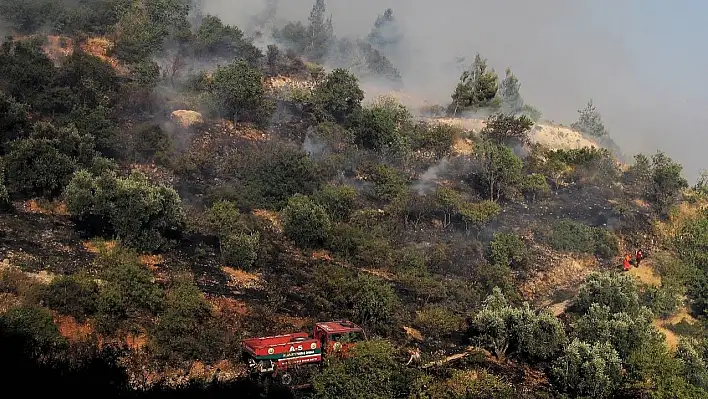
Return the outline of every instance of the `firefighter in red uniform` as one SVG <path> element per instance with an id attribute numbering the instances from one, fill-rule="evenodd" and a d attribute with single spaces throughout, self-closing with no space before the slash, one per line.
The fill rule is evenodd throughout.
<path id="1" fill-rule="evenodd" d="M 641 260 L 643 260 L 644 257 L 643 252 L 641 249 L 637 249 L 636 253 L 635 254 L 635 267 L 639 267 Z"/>
<path id="2" fill-rule="evenodd" d="M 629 254 L 627 254 L 624 256 L 623 263 L 623 270 L 625 271 L 629 271 L 631 267 L 631 263 L 630 262 L 631 258 Z"/>

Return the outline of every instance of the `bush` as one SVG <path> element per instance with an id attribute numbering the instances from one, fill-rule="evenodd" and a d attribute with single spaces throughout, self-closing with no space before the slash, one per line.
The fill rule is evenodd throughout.
<path id="1" fill-rule="evenodd" d="M 0 316 L 0 338 L 5 349 L 21 353 L 43 363 L 48 363 L 57 356 L 61 356 L 60 351 L 67 347 L 67 342 L 61 335 L 53 320 L 51 313 L 44 308 L 33 306 L 24 305 L 19 307 L 12 308 Z"/>
<path id="2" fill-rule="evenodd" d="M 257 259 L 260 242 L 260 234 L 256 232 L 251 234 L 233 234 L 220 238 L 220 247 L 222 260 L 225 264 L 247 270 L 251 268 Z"/>
<path id="3" fill-rule="evenodd" d="M 138 262 L 137 253 L 117 247 L 106 254 L 102 254 L 98 261 L 98 266 L 105 282 L 100 288 L 97 306 L 97 328 L 99 332 L 112 332 L 123 326 L 125 322 L 132 323 L 143 317 L 156 314 L 163 306 L 163 292 L 153 281 L 153 277 L 149 270 Z"/>
<path id="4" fill-rule="evenodd" d="M 50 308 L 62 314 L 69 315 L 73 317 L 80 322 L 84 321 L 86 317 L 92 316 L 97 310 L 97 304 L 99 297 L 99 290 L 98 285 L 94 281 L 87 277 L 75 276 L 63 276 L 53 280 L 43 292 L 42 301 Z"/>
<path id="5" fill-rule="evenodd" d="M 170 237 L 181 231 L 186 217 L 179 196 L 174 189 L 161 185 L 156 186 L 149 183 L 146 177 L 139 173 L 133 173 L 127 179 L 108 174 L 97 177 L 86 171 L 80 171 L 75 174 L 66 190 L 68 210 L 73 217 L 93 228 L 102 228 L 106 227 L 126 244 L 142 251 L 150 251 L 162 248 L 170 243 Z"/>
<path id="6" fill-rule="evenodd" d="M 621 379 L 621 364 L 618 354 L 609 343 L 599 343 L 592 345 L 576 339 L 565 348 L 562 356 L 554 362 L 551 368 L 551 375 L 556 387 L 561 391 L 572 395 L 599 398 L 606 398 L 610 396 L 618 385 Z"/>
<path id="7" fill-rule="evenodd" d="M 546 360 L 552 358 L 562 347 L 565 343 L 565 331 L 560 321 L 551 314 L 533 312 L 528 303 L 524 303 L 522 307 L 516 308 L 510 306 L 499 288 L 495 288 L 493 293 L 483 303 L 482 310 L 473 317 L 468 332 L 480 345 L 490 350 L 501 360 L 506 356 L 507 352 L 511 352 L 523 358 L 534 360 Z"/>
<path id="8" fill-rule="evenodd" d="M 322 371 L 313 377 L 314 398 L 339 398 L 343 399 L 370 398 L 419 397 L 423 388 L 422 379 L 418 371 L 412 368 L 406 368 L 394 355 L 395 349 L 388 341 L 380 340 L 371 340 L 358 343 L 351 349 L 351 355 L 345 358 L 330 356 L 326 361 L 325 366 Z"/>
<path id="9" fill-rule="evenodd" d="M 288 201 L 288 204 L 282 212 L 284 233 L 290 238 L 294 240 L 297 245 L 304 248 L 313 247 L 321 247 L 328 242 L 331 226 L 331 222 L 325 208 L 315 202 L 308 197 L 300 194 L 297 194 Z"/>
<path id="10" fill-rule="evenodd" d="M 356 198 L 356 189 L 349 186 L 335 186 L 327 185 L 319 191 L 315 193 L 313 197 L 315 201 L 326 209 L 329 216 L 334 222 L 347 222 L 354 209 Z"/>
<path id="11" fill-rule="evenodd" d="M 489 259 L 491 264 L 508 266 L 518 270 L 525 269 L 528 265 L 530 258 L 530 251 L 523 239 L 519 235 L 511 233 L 496 233 L 493 238 L 490 244 Z"/>
<path id="12" fill-rule="evenodd" d="M 453 370 L 451 376 L 446 380 L 435 383 L 429 390 L 430 399 L 486 399 L 490 398 L 499 399 L 511 399 L 520 398 L 519 394 L 511 385 L 500 378 L 483 370 L 481 372 Z"/>
<path id="13" fill-rule="evenodd" d="M 416 311 L 414 322 L 415 326 L 420 328 L 424 333 L 428 334 L 437 339 L 441 338 L 459 330 L 463 319 L 446 308 L 438 306 L 428 306 L 420 310 Z"/>
<path id="14" fill-rule="evenodd" d="M 572 305 L 572 309 L 580 314 L 584 314 L 590 309 L 593 304 L 603 305 L 609 307 L 610 312 L 615 313 L 623 312 L 632 315 L 636 314 L 639 310 L 639 299 L 638 288 L 633 278 L 629 275 L 617 273 L 594 273 L 587 277 L 574 301 Z"/>
<path id="15" fill-rule="evenodd" d="M 619 251 L 618 242 L 616 236 L 610 232 L 601 228 L 595 228 L 570 220 L 561 220 L 555 224 L 550 232 L 541 232 L 542 237 L 554 250 L 593 254 L 605 258 L 609 258 L 616 255 Z"/>
<path id="16" fill-rule="evenodd" d="M 173 361 L 193 360 L 212 361 L 219 359 L 223 340 L 215 326 L 212 319 L 211 306 L 203 297 L 201 292 L 191 280 L 180 278 L 167 293 L 164 310 L 158 317 L 158 321 L 154 329 L 154 344 L 160 357 Z"/>

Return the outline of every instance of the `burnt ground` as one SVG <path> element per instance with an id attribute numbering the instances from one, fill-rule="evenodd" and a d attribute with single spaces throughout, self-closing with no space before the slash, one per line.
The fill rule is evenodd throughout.
<path id="1" fill-rule="evenodd" d="M 14 265 L 27 272 L 35 272 L 43 270 L 58 274 L 72 274 L 89 265 L 94 256 L 82 245 L 83 239 L 74 229 L 74 224 L 67 217 L 19 211 L 15 213 L 0 213 L 0 261 L 7 259 Z"/>

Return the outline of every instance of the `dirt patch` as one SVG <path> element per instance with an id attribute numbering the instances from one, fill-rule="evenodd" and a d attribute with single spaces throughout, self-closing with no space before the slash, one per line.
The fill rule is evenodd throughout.
<path id="1" fill-rule="evenodd" d="M 96 57 L 109 64 L 120 74 L 125 74 L 128 72 L 126 68 L 121 65 L 116 58 L 108 56 L 108 54 L 114 46 L 113 42 L 103 37 L 93 37 L 88 39 L 80 46 L 83 51 Z"/>
<path id="2" fill-rule="evenodd" d="M 18 306 L 22 303 L 19 297 L 10 293 L 0 293 L 0 315 L 6 312 L 10 309 Z"/>
<path id="3" fill-rule="evenodd" d="M 80 342 L 85 341 L 90 338 L 94 330 L 90 324 L 77 322 L 72 316 L 57 315 L 54 316 L 54 321 L 61 335 L 71 342 Z"/>
<path id="4" fill-rule="evenodd" d="M 469 139 L 464 138 L 456 140 L 453 144 L 452 151 L 452 155 L 469 155 L 473 153 L 474 149 L 473 142 Z"/>
<path id="5" fill-rule="evenodd" d="M 303 330 L 312 325 L 313 323 L 313 319 L 304 317 L 297 317 L 282 315 L 277 317 L 278 322 L 285 326 L 291 326 L 297 330 Z"/>
<path id="6" fill-rule="evenodd" d="M 596 143 L 583 137 L 582 134 L 566 127 L 547 124 L 536 124 L 532 130 L 530 137 L 532 141 L 553 149 L 576 149 L 586 147 L 594 147 L 599 148 L 600 146 Z"/>
<path id="7" fill-rule="evenodd" d="M 137 333 L 139 334 L 132 333 L 128 333 L 125 339 L 126 346 L 134 351 L 141 350 L 147 346 L 149 340 L 147 334 L 143 333 Z"/>
<path id="8" fill-rule="evenodd" d="M 151 270 L 157 270 L 159 265 L 164 264 L 164 257 L 161 255 L 140 255 L 139 258 L 140 263 L 147 267 Z"/>
<path id="9" fill-rule="evenodd" d="M 256 288 L 260 287 L 261 278 L 259 275 L 250 273 L 239 269 L 224 266 L 222 269 L 229 277 L 229 281 L 228 286 L 234 288 Z"/>
<path id="10" fill-rule="evenodd" d="M 312 254 L 312 259 L 315 260 L 325 261 L 329 262 L 333 260 L 333 259 L 327 250 L 319 250 L 318 251 L 314 251 Z"/>

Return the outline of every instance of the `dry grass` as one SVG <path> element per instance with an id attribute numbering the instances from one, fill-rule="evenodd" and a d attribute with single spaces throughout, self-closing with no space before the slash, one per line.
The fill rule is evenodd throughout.
<path id="1" fill-rule="evenodd" d="M 66 203 L 62 201 L 51 202 L 43 201 L 39 201 L 32 199 L 34 200 L 29 200 L 22 203 L 22 210 L 27 213 L 40 214 L 59 216 L 67 216 L 69 215 Z"/>
<path id="2" fill-rule="evenodd" d="M 246 303 L 242 301 L 230 298 L 205 295 L 206 299 L 211 303 L 214 308 L 215 313 L 218 315 L 231 316 L 231 315 L 244 316 L 249 313 L 248 307 Z"/>
<path id="3" fill-rule="evenodd" d="M 105 253 L 111 251 L 116 247 L 117 243 L 116 241 L 91 240 L 90 240 L 82 243 L 85 249 L 89 252 L 94 254 L 98 254 Z"/>
<path id="4" fill-rule="evenodd" d="M 252 214 L 271 223 L 271 225 L 276 232 L 282 233 L 283 229 L 282 223 L 279 216 L 277 212 L 273 211 L 258 209 L 253 209 Z"/>
<path id="5" fill-rule="evenodd" d="M 414 328 L 406 326 L 404 326 L 403 329 L 408 337 L 421 342 L 425 339 L 421 332 Z"/>
<path id="6" fill-rule="evenodd" d="M 140 255 L 139 258 L 140 263 L 149 268 L 149 269 L 154 271 L 158 269 L 158 266 L 164 263 L 164 257 L 161 255 Z"/>
<path id="7" fill-rule="evenodd" d="M 230 280 L 228 285 L 233 288 L 255 288 L 260 286 L 261 278 L 259 275 L 246 272 L 242 270 L 230 267 L 225 266 L 221 268 L 229 277 Z"/>
<path id="8" fill-rule="evenodd" d="M 90 338 L 94 331 L 93 327 L 88 323 L 78 323 L 73 317 L 55 314 L 54 321 L 61 335 L 71 342 L 80 342 L 88 340 Z"/>
<path id="9" fill-rule="evenodd" d="M 661 277 L 657 274 L 653 268 L 651 262 L 648 260 L 643 261 L 639 267 L 633 267 L 629 270 L 629 274 L 637 279 L 642 283 L 655 287 L 661 286 Z"/>
<path id="10" fill-rule="evenodd" d="M 376 269 L 361 269 L 361 271 L 381 278 L 388 281 L 392 281 L 395 280 L 396 276 L 392 273 L 384 270 Z"/>
<path id="11" fill-rule="evenodd" d="M 111 65 L 118 73 L 123 74 L 128 73 L 128 70 L 119 63 L 117 59 L 107 56 L 108 52 L 112 49 L 114 43 L 107 39 L 102 37 L 93 37 L 87 39 L 85 43 L 81 45 L 81 49 L 87 53 L 92 55 Z"/>

